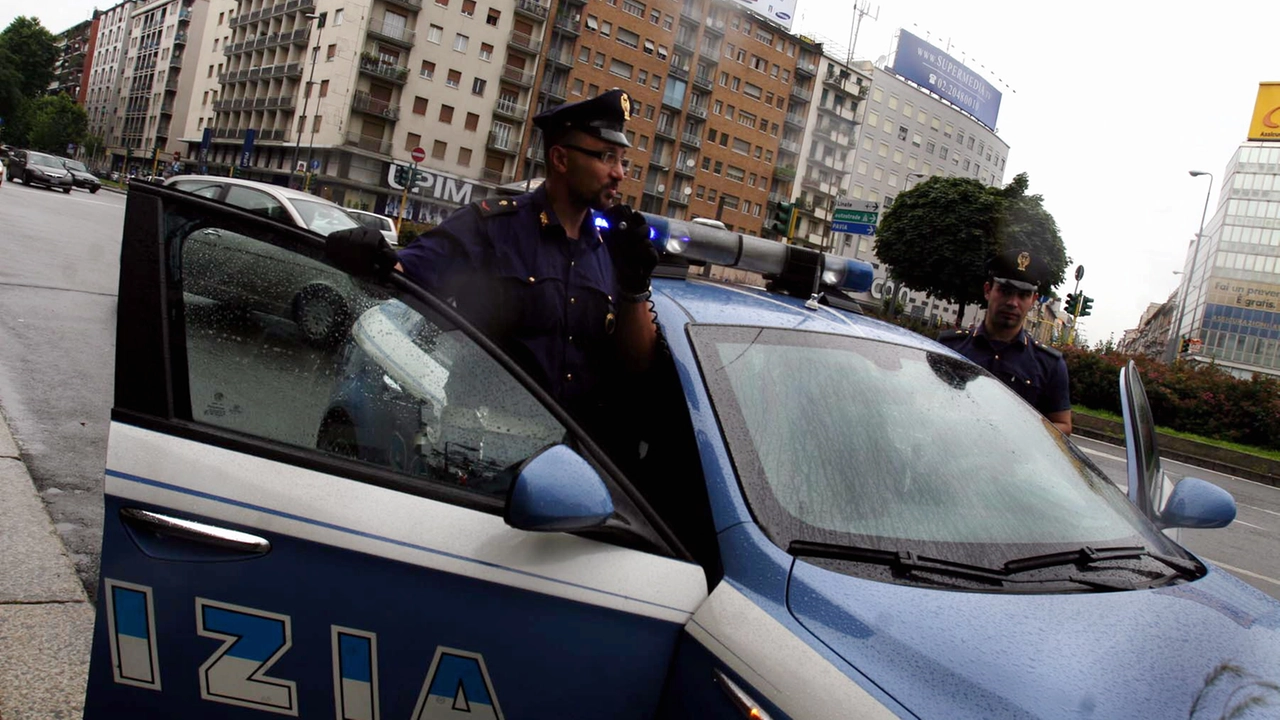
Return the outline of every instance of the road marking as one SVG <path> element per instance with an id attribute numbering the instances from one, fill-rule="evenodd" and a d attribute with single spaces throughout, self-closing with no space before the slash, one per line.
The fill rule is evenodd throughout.
<path id="1" fill-rule="evenodd" d="M 1280 586 L 1280 580 L 1269 577 L 1238 568 L 1207 557 L 1201 556 L 1202 558 L 1211 562 L 1221 568 L 1236 574 L 1244 575 L 1249 577 L 1267 582 Z"/>
<path id="2" fill-rule="evenodd" d="M 1161 458 L 1161 463 L 1166 466 L 1175 465 L 1192 470 L 1194 475 L 1194 471 L 1201 471 L 1210 472 L 1235 481 L 1252 484 L 1257 487 L 1280 491 L 1280 487 L 1232 475 L 1218 471 L 1164 458 Z M 1077 448 L 1086 453 L 1119 461 L 1126 461 L 1127 457 L 1114 455 L 1077 444 Z M 1261 511 L 1279 515 L 1280 513 L 1267 510 Z M 1180 473 L 1187 476 L 1187 473 Z"/>
<path id="3" fill-rule="evenodd" d="M 92 204 L 96 204 L 109 207 L 123 208 L 124 204 L 119 204 L 99 201 L 86 198 L 75 198 L 78 202 L 82 202 Z M 23 186 L 24 189 L 33 192 L 43 192 L 47 190 L 46 188 L 40 188 Z M 73 191 L 72 196 L 78 194 L 77 191 Z M 13 181 L 15 185 L 17 185 L 16 181 Z M 8 179 L 6 176 L 6 182 Z"/>
<path id="4" fill-rule="evenodd" d="M 1265 528 L 1242 521 L 1237 518 L 1231 523 L 1234 525 L 1242 525 L 1253 528 L 1265 531 L 1269 528 Z"/>
<path id="5" fill-rule="evenodd" d="M 1077 445 L 1078 449 L 1086 453 L 1093 455 L 1110 458 L 1110 459 L 1123 461 L 1127 458 L 1123 456 L 1119 456 L 1089 448 Z"/>

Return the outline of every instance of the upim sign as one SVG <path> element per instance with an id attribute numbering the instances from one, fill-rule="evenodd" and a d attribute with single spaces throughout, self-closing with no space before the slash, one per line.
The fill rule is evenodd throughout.
<path id="1" fill-rule="evenodd" d="M 462 206 L 470 203 L 474 183 L 437 174 L 429 171 L 418 169 L 414 182 L 409 189 L 412 194 L 439 199 Z M 400 172 L 407 176 L 411 170 L 406 166 L 388 163 L 387 168 L 387 184 L 396 191 L 403 191 L 405 186 L 396 179 L 397 168 L 403 168 Z"/>

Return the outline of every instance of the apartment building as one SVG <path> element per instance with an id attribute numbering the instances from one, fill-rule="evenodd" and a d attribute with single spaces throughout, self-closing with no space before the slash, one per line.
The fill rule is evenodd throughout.
<path id="1" fill-rule="evenodd" d="M 858 235 L 832 232 L 831 225 L 837 200 L 851 195 L 859 107 L 869 94 L 872 78 L 869 73 L 820 53 L 818 71 L 820 80 L 816 101 L 810 103 L 807 116 L 799 123 L 788 123 L 780 142 L 780 165 L 788 171 L 793 170 L 798 178 L 798 194 L 792 197 L 771 194 L 770 202 L 794 201 L 798 214 L 793 239 L 828 252 L 849 254 Z M 803 92 L 793 86 L 792 93 Z"/>
<path id="2" fill-rule="evenodd" d="M 1002 185 L 1009 146 L 994 131 L 951 103 L 898 75 L 890 67 L 867 64 L 859 67 L 872 78 L 870 91 L 862 109 L 849 198 L 880 203 L 882 212 L 891 206 L 896 196 L 929 176 L 970 177 L 990 186 Z M 894 294 L 906 313 L 939 322 L 953 322 L 957 309 L 953 304 L 901 287 Z M 871 291 L 863 300 L 882 302 L 888 269 L 874 256 L 874 236 L 859 236 L 848 255 L 871 262 L 876 274 Z"/>
<path id="3" fill-rule="evenodd" d="M 93 52 L 93 47 L 98 27 L 97 17 L 77 24 L 53 37 L 58 54 L 54 66 L 54 74 L 48 89 L 48 94 L 67 94 L 79 103 L 84 103 L 85 85 L 84 81 Z"/>
<path id="4" fill-rule="evenodd" d="M 132 21 L 132 13 L 137 0 L 126 0 L 99 14 L 96 19 L 98 26 L 95 45 L 90 58 L 90 67 L 85 85 L 86 93 L 84 104 L 90 133 L 108 139 L 117 134 L 116 120 Z"/>

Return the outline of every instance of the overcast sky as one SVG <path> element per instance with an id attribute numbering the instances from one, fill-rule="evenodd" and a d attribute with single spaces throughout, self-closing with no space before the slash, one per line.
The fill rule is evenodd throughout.
<path id="1" fill-rule="evenodd" d="M 1222 172 L 1236 147 L 1244 140 L 1259 81 L 1280 80 L 1280 9 L 1274 3 L 1224 0 L 1197 6 L 1133 0 L 1071 3 L 889 0 L 879 7 L 871 0 L 871 15 L 862 22 L 855 49 L 857 57 L 872 60 L 891 52 L 894 31 L 901 26 L 945 49 L 1004 92 L 998 124 L 999 135 L 1011 146 L 1004 180 L 1024 171 L 1058 223 L 1070 259 L 1087 268 L 1081 290 L 1094 299 L 1094 315 L 1081 321 L 1084 334 L 1095 342 L 1134 326 L 1149 302 L 1162 302 L 1176 286 L 1190 242 L 1198 229 L 1209 178 L 1190 178 L 1188 169 L 1214 173 L 1210 216 L 1216 208 Z M 824 36 L 847 47 L 853 15 L 848 0 L 799 0 L 794 30 Z M 33 14 L 54 33 L 91 16 L 92 0 L 60 0 L 38 3 L 0 0 L 0 27 L 21 14 Z M 1071 280 L 1058 294 L 1072 292 Z"/>

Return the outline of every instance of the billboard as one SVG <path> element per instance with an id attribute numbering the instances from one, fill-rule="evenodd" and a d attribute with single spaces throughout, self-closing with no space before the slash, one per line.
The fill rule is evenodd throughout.
<path id="1" fill-rule="evenodd" d="M 1280 82 L 1260 82 L 1254 110 L 1249 129 L 1248 140 L 1276 141 L 1280 139 Z"/>
<path id="2" fill-rule="evenodd" d="M 795 15 L 797 0 L 735 0 L 736 3 L 779 24 L 789 32 Z"/>
<path id="3" fill-rule="evenodd" d="M 900 29 L 897 50 L 892 70 L 897 74 L 935 93 L 968 113 L 994 132 L 1002 94 L 983 78 L 944 52 L 907 31 Z"/>

